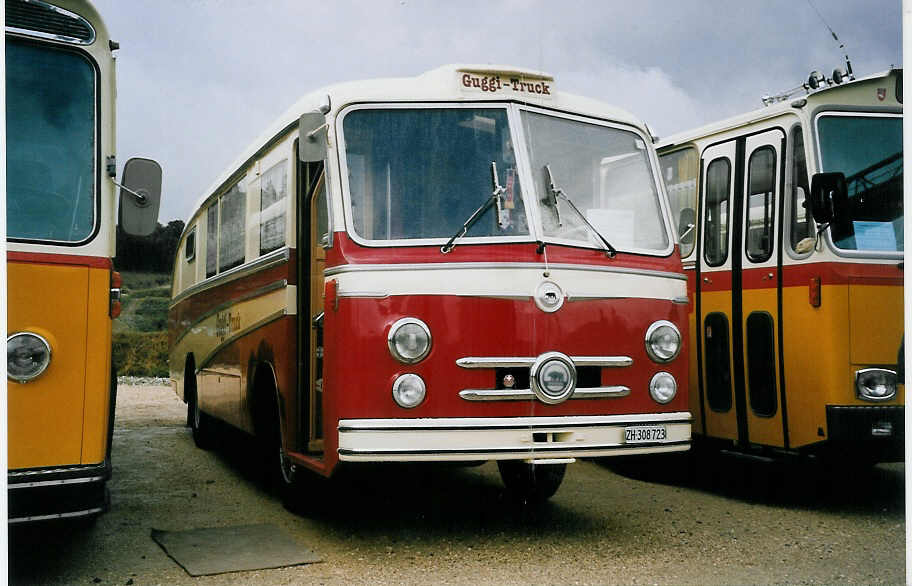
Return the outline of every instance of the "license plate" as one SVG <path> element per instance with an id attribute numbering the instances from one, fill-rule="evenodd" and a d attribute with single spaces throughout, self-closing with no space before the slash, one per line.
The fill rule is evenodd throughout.
<path id="1" fill-rule="evenodd" d="M 629 444 L 662 442 L 668 438 L 665 425 L 655 425 L 653 426 L 633 426 L 625 428 L 625 443 Z"/>

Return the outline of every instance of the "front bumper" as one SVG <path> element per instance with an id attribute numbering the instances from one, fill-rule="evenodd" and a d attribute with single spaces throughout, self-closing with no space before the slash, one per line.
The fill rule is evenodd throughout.
<path id="1" fill-rule="evenodd" d="M 8 522 L 12 524 L 60 519 L 86 517 L 102 513 L 107 511 L 109 500 L 105 483 L 110 476 L 110 468 L 102 463 L 95 465 L 85 465 L 51 468 L 12 470 L 8 471 Z"/>
<path id="2" fill-rule="evenodd" d="M 672 452 L 689 450 L 691 438 L 691 415 L 687 412 L 599 416 L 406 419 L 341 419 L 338 426 L 339 442 L 338 454 L 341 461 L 362 462 L 407 461 L 460 461 L 594 457 Z M 637 426 L 660 426 L 665 428 L 665 438 L 659 441 L 628 443 L 625 439 L 626 428 Z"/>
<path id="3" fill-rule="evenodd" d="M 851 456 L 859 456 L 872 461 L 880 462 L 901 461 L 904 457 L 904 406 L 898 405 L 886 406 L 882 405 L 866 406 L 841 406 L 827 405 L 828 442 L 834 448 Z"/>

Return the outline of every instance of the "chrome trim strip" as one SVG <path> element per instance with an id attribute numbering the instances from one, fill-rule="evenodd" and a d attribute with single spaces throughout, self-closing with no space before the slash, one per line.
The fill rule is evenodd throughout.
<path id="1" fill-rule="evenodd" d="M 337 298 L 366 298 L 383 299 L 391 296 L 390 292 L 370 291 L 337 291 Z"/>
<path id="2" fill-rule="evenodd" d="M 381 271 L 438 270 L 500 269 L 528 269 L 536 271 L 549 270 L 572 270 L 637 275 L 682 280 L 687 281 L 686 275 L 673 272 L 634 268 L 576 264 L 557 264 L 505 262 L 501 263 L 487 262 L 469 262 L 465 263 L 422 263 L 351 265 L 339 265 L 328 269 L 323 273 L 327 277 L 348 273 Z"/>
<path id="3" fill-rule="evenodd" d="M 186 326 L 182 332 L 176 338 L 172 346 L 177 344 L 198 324 L 215 314 L 228 308 L 251 299 L 265 295 L 274 291 L 288 286 L 288 282 L 285 278 L 264 286 L 218 305 L 206 312 L 202 314 L 194 321 Z"/>
<path id="4" fill-rule="evenodd" d="M 207 367 L 214 357 L 223 349 L 233 343 L 238 339 L 250 333 L 255 330 L 281 318 L 287 315 L 287 312 L 284 308 L 251 325 L 246 328 L 239 330 L 219 344 L 214 347 L 202 360 L 195 373 L 198 374 Z"/>
<path id="5" fill-rule="evenodd" d="M 531 367 L 538 357 L 464 357 L 457 360 L 456 364 L 463 368 L 470 369 L 493 368 L 512 368 Z M 571 356 L 570 358 L 576 367 L 587 366 L 612 367 L 625 367 L 633 365 L 633 358 L 626 356 Z"/>
<path id="6" fill-rule="evenodd" d="M 82 473 L 92 475 L 104 472 L 105 468 L 104 462 L 98 464 L 80 465 L 65 467 L 49 468 L 27 469 L 12 470 L 8 471 L 8 484 L 17 479 L 21 479 L 33 477 L 46 476 L 65 474 L 75 474 Z"/>
<path id="7" fill-rule="evenodd" d="M 483 455 L 496 456 L 518 456 L 528 460 L 530 454 L 555 454 L 571 452 L 577 454 L 585 452 L 626 451 L 634 452 L 642 448 L 667 448 L 667 451 L 676 451 L 671 448 L 677 448 L 683 451 L 689 449 L 691 440 L 629 444 L 607 444 L 592 446 L 579 446 L 571 448 L 564 446 L 535 445 L 535 447 L 515 448 L 451 449 L 425 450 L 359 450 L 338 448 L 339 456 L 391 456 L 396 457 L 419 456 L 479 456 Z"/>
<path id="8" fill-rule="evenodd" d="M 672 300 L 672 303 L 685 305 L 689 304 L 689 299 L 686 295 L 681 297 L 677 297 Z"/>
<path id="9" fill-rule="evenodd" d="M 55 486 L 104 482 L 105 478 L 102 476 L 93 476 L 95 477 L 77 478 L 30 482 L 14 483 L 8 484 L 8 490 L 11 490 L 23 488 L 32 488 L 48 486 Z"/>
<path id="10" fill-rule="evenodd" d="M 462 399 L 469 401 L 492 401 L 515 400 L 530 400 L 536 398 L 531 389 L 464 389 L 458 393 Z M 617 398 L 628 396 L 631 391 L 627 386 L 608 386 L 610 387 L 577 388 L 568 399 L 584 399 Z"/>
<path id="11" fill-rule="evenodd" d="M 253 274 L 282 264 L 290 260 L 290 249 L 285 248 L 276 250 L 249 263 L 240 265 L 229 270 L 199 282 L 189 287 L 176 296 L 172 298 L 169 309 L 173 308 L 176 304 L 186 298 L 223 284 L 227 282 L 249 276 Z"/>
<path id="12" fill-rule="evenodd" d="M 659 423 L 692 423 L 691 412 L 641 413 L 599 416 L 575 416 L 509 417 L 487 418 L 483 417 L 467 418 L 427 418 L 405 419 L 340 419 L 337 428 L 339 432 L 380 431 L 462 430 L 525 429 L 549 429 L 556 430 L 575 427 Z"/>
<path id="13" fill-rule="evenodd" d="M 42 521 L 46 520 L 61 519 L 76 518 L 88 516 L 95 514 L 99 514 L 105 512 L 102 506 L 89 509 L 73 512 L 62 513 L 46 515 L 31 516 L 12 518 L 8 519 L 9 524 Z"/>

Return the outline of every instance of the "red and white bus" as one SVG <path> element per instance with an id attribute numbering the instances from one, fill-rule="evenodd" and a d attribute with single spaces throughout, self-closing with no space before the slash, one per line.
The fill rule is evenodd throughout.
<path id="1" fill-rule="evenodd" d="M 692 423 L 687 401 L 686 284 L 651 138 L 642 123 L 619 109 L 563 92 L 549 74 L 506 67 L 446 66 L 413 78 L 364 81 L 331 86 L 302 98 L 214 182 L 188 220 L 174 265 L 172 303 L 169 312 L 172 385 L 188 405 L 188 421 L 199 446 L 212 446 L 213 418 L 251 433 L 269 457 L 284 494 L 292 495 L 304 469 L 329 476 L 340 462 L 497 461 L 506 485 L 528 499 L 546 499 L 558 489 L 567 464 L 576 458 L 688 450 Z"/>

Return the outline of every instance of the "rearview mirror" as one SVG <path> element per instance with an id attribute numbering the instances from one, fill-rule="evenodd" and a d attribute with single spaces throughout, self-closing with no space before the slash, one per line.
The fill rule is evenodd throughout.
<path id="1" fill-rule="evenodd" d="M 161 194 L 162 170 L 159 164 L 153 160 L 141 158 L 131 158 L 124 166 L 119 199 L 119 224 L 126 233 L 137 236 L 147 236 L 154 231 L 157 225 Z"/>
<path id="2" fill-rule="evenodd" d="M 848 200 L 846 181 L 844 174 L 839 172 L 831 173 L 817 173 L 812 178 L 810 195 L 806 201 L 809 206 L 809 211 L 816 223 L 831 223 L 836 217 L 838 212 Z"/>
<path id="3" fill-rule="evenodd" d="M 299 158 L 301 162 L 318 162 L 324 160 L 325 156 L 326 140 L 326 125 L 325 116 L 319 112 L 311 112 L 301 115 L 299 122 L 299 135 L 298 148 Z"/>

